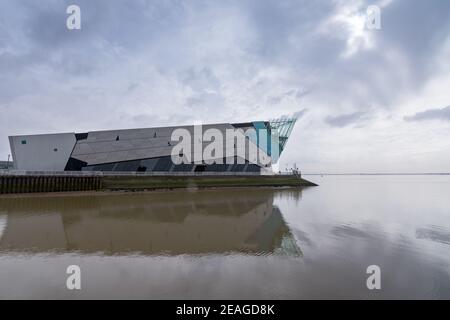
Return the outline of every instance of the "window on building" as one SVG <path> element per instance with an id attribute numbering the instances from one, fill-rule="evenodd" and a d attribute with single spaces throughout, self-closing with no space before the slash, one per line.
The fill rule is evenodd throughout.
<path id="1" fill-rule="evenodd" d="M 197 165 L 194 170 L 194 172 L 205 172 L 206 166 L 207 165 Z"/>
<path id="2" fill-rule="evenodd" d="M 148 169 L 144 166 L 140 166 L 137 168 L 137 172 L 144 172 Z"/>
<path id="3" fill-rule="evenodd" d="M 26 140 L 22 140 L 21 143 L 23 145 L 27 144 L 27 141 Z"/>

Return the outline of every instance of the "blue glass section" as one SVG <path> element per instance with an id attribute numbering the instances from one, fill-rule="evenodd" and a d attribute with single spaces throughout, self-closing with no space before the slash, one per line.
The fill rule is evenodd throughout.
<path id="1" fill-rule="evenodd" d="M 262 121 L 256 121 L 258 122 L 253 122 L 254 127 L 256 131 L 256 145 L 270 156 L 271 154 L 271 144 L 272 140 L 271 138 L 270 131 L 271 130 L 266 127 L 266 123 Z"/>
<path id="2" fill-rule="evenodd" d="M 280 155 L 283 150 L 295 124 L 297 119 L 295 118 L 289 118 L 283 117 L 278 119 L 272 120 L 269 123 L 272 130 L 277 130 L 277 132 L 279 136 L 280 146 Z"/>

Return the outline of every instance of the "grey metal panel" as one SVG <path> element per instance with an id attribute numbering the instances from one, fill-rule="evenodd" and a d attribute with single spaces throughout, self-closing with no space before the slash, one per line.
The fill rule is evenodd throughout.
<path id="1" fill-rule="evenodd" d="M 78 142 L 76 147 L 72 155 L 81 155 L 85 154 L 102 152 L 119 151 L 123 151 L 139 149 L 145 149 L 155 147 L 159 147 L 168 146 L 169 140 L 165 138 L 150 138 L 144 139 L 126 140 L 122 140 L 116 141 L 117 140 L 111 141 L 86 141 Z"/>
<path id="2" fill-rule="evenodd" d="M 91 147 L 91 144 L 85 143 L 80 143 L 80 141 L 78 141 L 73 151 L 72 155 L 85 154 L 89 154 L 97 152 Z"/>
<path id="3" fill-rule="evenodd" d="M 170 140 L 173 130 L 181 128 L 188 130 L 194 136 L 194 126 L 182 126 L 180 127 L 169 127 L 141 129 L 119 130 L 92 132 L 89 133 L 88 139 L 84 140 L 78 142 L 73 152 L 72 156 L 77 159 L 87 162 L 89 165 L 98 164 L 106 162 L 114 162 L 156 157 L 167 156 L 171 155 L 172 148 L 177 142 L 173 142 L 169 145 Z M 228 124 L 219 124 L 217 125 L 205 125 L 202 129 L 204 131 L 210 128 L 216 128 L 223 131 L 228 128 L 234 128 Z M 204 146 L 208 145 L 205 141 Z"/>
<path id="4" fill-rule="evenodd" d="M 85 141 L 103 141 L 101 140 L 108 141 L 115 140 L 115 139 L 117 136 L 117 130 L 112 130 L 114 131 L 97 131 L 89 132 L 88 135 L 88 139 Z"/>
<path id="5" fill-rule="evenodd" d="M 186 126 L 184 127 L 174 127 L 151 129 L 146 129 L 105 131 L 97 135 L 89 133 L 89 140 L 79 141 L 73 153 L 73 157 L 86 162 L 90 165 L 105 163 L 125 161 L 166 156 L 171 156 L 172 148 L 178 142 L 171 142 L 171 145 L 168 144 L 171 133 L 174 129 L 183 128 L 191 132 L 193 137 L 190 151 L 194 152 L 194 144 L 196 137 L 193 135 L 194 131 L 194 126 Z M 203 126 L 203 132 L 211 128 L 219 129 L 226 138 L 225 130 L 235 128 L 228 124 L 220 124 L 218 125 L 207 125 Z M 256 150 L 255 144 L 247 139 L 244 155 L 250 162 L 256 162 L 249 156 L 248 149 L 248 144 L 252 144 Z M 234 144 L 234 139 L 229 139 L 224 141 L 223 147 L 226 148 L 227 144 Z M 166 137 L 158 136 L 154 138 L 154 132 L 163 133 L 169 135 Z M 203 149 L 210 143 L 203 141 Z M 207 157 L 205 160 L 217 159 L 217 157 Z M 241 137 L 245 137 L 243 131 L 238 133 Z M 224 148 L 222 157 L 226 155 Z M 98 139 L 111 139 L 109 140 L 96 140 Z M 143 139 L 142 136 L 148 136 Z M 136 138 L 128 139 L 135 136 Z M 260 150 L 266 156 L 264 152 Z"/>
<path id="6" fill-rule="evenodd" d="M 194 125 L 188 126 L 181 126 L 161 127 L 151 128 L 129 129 L 114 130 L 104 131 L 95 131 L 89 132 L 88 138 L 86 141 L 90 142 L 97 141 L 115 141 L 118 135 L 120 140 L 135 139 L 153 138 L 155 133 L 157 138 L 170 138 L 172 132 L 176 129 L 186 129 L 193 134 L 194 130 Z M 225 129 L 234 129 L 234 127 L 229 124 L 224 123 L 220 124 L 212 124 L 202 125 L 203 131 L 212 128 L 216 128 L 220 130 Z"/>

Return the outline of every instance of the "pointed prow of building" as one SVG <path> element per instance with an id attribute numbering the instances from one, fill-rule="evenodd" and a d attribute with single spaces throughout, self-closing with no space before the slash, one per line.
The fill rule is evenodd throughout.
<path id="1" fill-rule="evenodd" d="M 274 119 L 269 121 L 269 125 L 271 130 L 275 130 L 278 135 L 279 141 L 279 146 L 280 154 L 282 153 L 289 138 L 297 119 L 296 117 L 286 117 L 284 116 L 277 119 Z"/>

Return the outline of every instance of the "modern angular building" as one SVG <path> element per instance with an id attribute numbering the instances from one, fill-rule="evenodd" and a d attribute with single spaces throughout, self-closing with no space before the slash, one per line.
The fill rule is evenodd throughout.
<path id="1" fill-rule="evenodd" d="M 223 147 L 233 145 L 233 152 L 230 156 L 229 150 L 224 150 L 220 159 L 212 154 L 195 161 L 196 157 L 186 157 L 181 152 L 179 156 L 187 159 L 181 164 L 174 164 L 171 156 L 174 148 L 180 141 L 172 141 L 174 130 L 183 129 L 191 135 L 192 152 L 198 152 L 198 143 L 204 149 L 212 141 L 204 141 L 203 132 L 199 136 L 195 126 L 185 126 L 99 131 L 95 131 L 84 133 L 68 133 L 33 135 L 9 136 L 10 145 L 14 163 L 14 169 L 18 170 L 41 171 L 104 171 L 127 172 L 260 172 L 270 169 L 272 163 L 276 163 L 285 146 L 296 120 L 295 118 L 282 118 L 274 121 L 260 121 L 232 124 L 227 123 L 202 125 L 202 132 L 212 129 L 222 132 L 224 138 Z M 269 160 L 262 163 L 259 157 L 255 158 L 248 152 L 253 148 L 257 149 L 260 155 Z M 235 139 L 241 136 L 245 141 L 245 150 L 239 150 L 244 146 L 236 144 Z M 236 136 L 231 139 L 225 133 L 232 129 Z"/>

